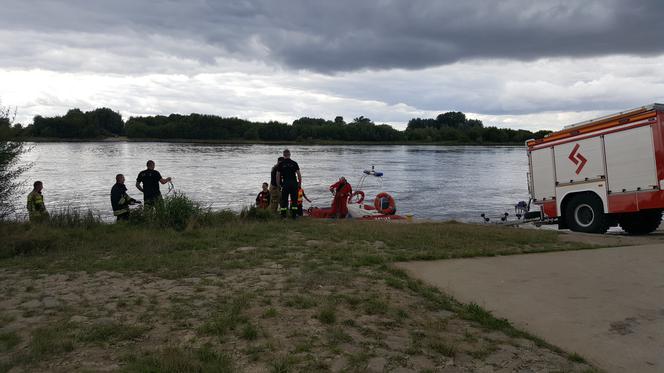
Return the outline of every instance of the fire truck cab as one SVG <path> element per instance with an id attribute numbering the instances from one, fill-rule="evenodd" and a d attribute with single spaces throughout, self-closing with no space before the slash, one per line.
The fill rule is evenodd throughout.
<path id="1" fill-rule="evenodd" d="M 534 204 L 539 207 L 542 217 L 549 219 L 558 219 L 559 229 L 568 228 L 574 231 L 594 233 L 605 233 L 610 226 L 620 225 L 628 234 L 646 234 L 656 230 L 660 224 L 664 207 L 664 104 L 653 104 L 568 126 L 543 138 L 526 142 L 529 164 L 528 182 L 530 195 Z"/>

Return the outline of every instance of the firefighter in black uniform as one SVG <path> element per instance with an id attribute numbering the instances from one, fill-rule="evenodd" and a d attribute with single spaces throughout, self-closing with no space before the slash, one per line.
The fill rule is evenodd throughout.
<path id="1" fill-rule="evenodd" d="M 127 190 L 126 186 L 124 185 L 125 179 L 121 173 L 116 176 L 116 184 L 112 187 L 111 192 L 111 203 L 113 211 L 114 217 L 115 215 L 118 221 L 125 220 L 123 221 L 129 220 L 129 205 L 142 203 L 128 196 L 126 192 Z"/>
<path id="2" fill-rule="evenodd" d="M 159 172 L 160 171 L 155 170 L 155 162 L 150 159 L 147 163 L 147 169 L 140 172 L 136 181 L 136 186 L 144 195 L 144 202 L 146 207 L 151 206 L 162 200 L 159 184 L 165 184 L 171 181 L 171 177 L 163 178 Z"/>
<path id="3" fill-rule="evenodd" d="M 284 160 L 278 165 L 277 170 L 276 180 L 281 190 L 281 214 L 282 218 L 286 218 L 289 207 L 288 202 L 290 196 L 290 208 L 291 216 L 294 220 L 297 216 L 298 206 L 298 190 L 301 185 L 302 179 L 298 163 L 290 159 L 290 152 L 287 148 L 283 153 Z"/>

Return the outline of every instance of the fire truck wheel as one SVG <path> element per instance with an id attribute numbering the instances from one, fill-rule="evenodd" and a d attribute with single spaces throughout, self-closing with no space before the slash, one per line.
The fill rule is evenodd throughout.
<path id="1" fill-rule="evenodd" d="M 622 215 L 619 220 L 620 225 L 629 235 L 643 235 L 648 234 L 656 230 L 660 225 L 662 218 L 662 210 L 645 210 L 635 213 Z"/>
<path id="2" fill-rule="evenodd" d="M 605 233 L 608 229 L 609 224 L 603 209 L 603 205 L 600 199 L 596 195 L 580 194 L 572 197 L 567 205 L 565 211 L 567 224 L 572 231 L 590 233 Z"/>

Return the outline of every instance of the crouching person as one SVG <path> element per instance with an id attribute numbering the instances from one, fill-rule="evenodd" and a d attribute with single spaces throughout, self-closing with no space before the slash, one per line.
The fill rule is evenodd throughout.
<path id="1" fill-rule="evenodd" d="M 132 198 L 126 193 L 127 189 L 125 185 L 125 178 L 121 173 L 116 176 L 116 182 L 111 191 L 111 203 L 114 215 L 117 219 L 117 221 L 125 221 L 129 220 L 129 213 L 130 215 L 129 205 L 142 203 Z"/>

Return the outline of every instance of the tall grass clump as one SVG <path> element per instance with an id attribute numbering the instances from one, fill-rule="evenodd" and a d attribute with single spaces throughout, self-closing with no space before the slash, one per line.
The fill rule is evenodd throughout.
<path id="1" fill-rule="evenodd" d="M 132 210 L 130 220 L 132 224 L 161 228 L 171 228 L 176 230 L 180 230 L 221 225 L 231 222 L 236 221 L 241 217 L 236 213 L 229 210 L 213 211 L 209 208 L 202 207 L 201 204 L 191 199 L 185 193 L 177 192 L 172 195 L 167 196 L 161 201 L 153 206 Z"/>
<path id="2" fill-rule="evenodd" d="M 205 215 L 208 211 L 200 206 L 200 204 L 187 197 L 184 193 L 177 192 L 172 195 L 167 196 L 153 206 L 145 206 L 141 209 L 133 209 L 130 218 L 133 224 L 143 224 L 160 228 L 172 228 L 178 230 L 183 230 L 189 226 L 195 225 L 198 220 Z"/>
<path id="3" fill-rule="evenodd" d="M 80 209 L 67 207 L 50 213 L 49 214 L 49 218 L 44 222 L 48 225 L 59 228 L 74 228 L 78 227 L 89 228 L 102 224 L 102 220 L 100 216 L 89 210 L 83 213 Z"/>
<path id="4" fill-rule="evenodd" d="M 239 215 L 241 219 L 248 220 L 266 221 L 274 219 L 278 216 L 268 209 L 259 208 L 255 206 L 251 206 L 249 207 L 244 207 L 241 211 Z"/>

